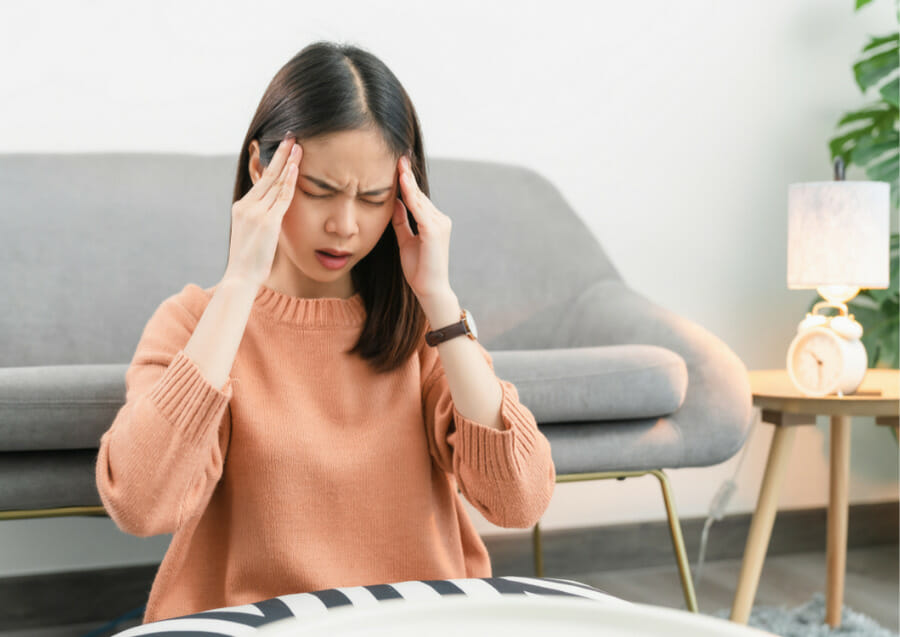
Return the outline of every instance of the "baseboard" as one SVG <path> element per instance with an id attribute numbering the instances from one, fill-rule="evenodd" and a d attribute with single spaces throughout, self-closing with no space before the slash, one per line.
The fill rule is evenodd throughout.
<path id="1" fill-rule="evenodd" d="M 111 620 L 145 604 L 159 564 L 7 577 L 0 580 L 0 631 L 6 631 Z M 676 564 L 667 520 L 564 530 L 542 530 L 544 576 L 571 577 L 583 573 Z M 825 508 L 780 511 L 776 518 L 767 555 L 816 551 L 825 552 L 827 512 Z M 848 543 L 849 548 L 897 543 L 900 501 L 870 504 L 857 504 L 849 506 Z M 534 576 L 531 530 L 524 530 L 514 536 L 485 537 L 494 576 L 516 575 Z M 751 518 L 751 514 L 734 514 L 712 524 L 706 551 L 706 560 L 738 559 L 742 556 Z M 686 548 L 692 567 L 696 563 L 704 518 L 685 518 L 680 521 Z"/>
<path id="2" fill-rule="evenodd" d="M 672 540 L 667 520 L 562 530 L 541 530 L 544 576 L 558 576 L 668 565 L 676 566 Z M 767 555 L 820 551 L 824 554 L 826 548 L 827 507 L 778 511 L 775 519 Z M 898 543 L 898 521 L 900 517 L 900 501 L 849 505 L 848 515 L 848 548 Z M 502 575 L 535 576 L 531 530 L 514 536 L 483 537 L 490 554 L 493 572 Z M 742 558 L 752 517 L 751 513 L 731 515 L 713 523 L 709 530 L 705 556 L 705 561 L 711 561 Z M 706 518 L 681 518 L 681 525 L 684 542 L 690 563 L 695 566 L 699 556 L 700 539 Z"/>

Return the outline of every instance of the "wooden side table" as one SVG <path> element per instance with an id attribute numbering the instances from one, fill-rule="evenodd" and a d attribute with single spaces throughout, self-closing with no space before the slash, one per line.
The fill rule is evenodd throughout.
<path id="1" fill-rule="evenodd" d="M 776 513 L 778 495 L 788 462 L 797 425 L 816 425 L 816 414 L 830 414 L 830 484 L 827 520 L 826 593 L 826 622 L 832 627 L 839 627 L 843 601 L 848 515 L 848 484 L 851 416 L 875 416 L 877 424 L 897 427 L 900 420 L 900 403 L 898 399 L 900 371 L 893 369 L 869 369 L 856 394 L 842 396 L 808 397 L 797 390 L 785 370 L 756 370 L 749 372 L 754 404 L 762 409 L 761 420 L 775 426 L 765 471 L 749 532 L 737 588 L 730 617 L 732 621 L 746 624 L 753 604 Z"/>

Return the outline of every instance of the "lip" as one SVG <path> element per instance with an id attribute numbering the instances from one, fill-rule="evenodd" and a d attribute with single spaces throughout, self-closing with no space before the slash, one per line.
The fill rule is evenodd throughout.
<path id="1" fill-rule="evenodd" d="M 350 256 L 352 253 L 345 251 L 333 249 L 322 249 L 321 252 L 326 252 L 335 255 L 343 257 L 344 256 Z"/>
<path id="2" fill-rule="evenodd" d="M 327 256 L 319 251 L 315 251 L 316 257 L 325 268 L 332 270 L 338 270 L 343 268 L 350 260 L 350 254 L 338 258 Z"/>

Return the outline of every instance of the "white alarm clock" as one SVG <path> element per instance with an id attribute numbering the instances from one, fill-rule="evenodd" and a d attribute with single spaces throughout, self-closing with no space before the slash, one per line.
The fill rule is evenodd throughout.
<path id="1" fill-rule="evenodd" d="M 861 384 L 867 370 L 867 354 L 861 339 L 862 327 L 847 311 L 845 305 L 832 306 L 841 310 L 841 314 L 836 316 L 824 316 L 815 313 L 818 308 L 819 303 L 798 326 L 797 333 L 790 345 L 787 355 L 786 366 L 790 379 L 800 392 L 808 396 L 817 396 L 853 394 Z"/>

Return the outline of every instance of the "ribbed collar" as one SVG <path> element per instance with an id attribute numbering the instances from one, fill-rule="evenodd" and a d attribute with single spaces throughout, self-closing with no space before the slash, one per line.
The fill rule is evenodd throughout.
<path id="1" fill-rule="evenodd" d="M 277 321 L 307 327 L 347 327 L 360 326 L 364 324 L 366 313 L 364 302 L 359 291 L 347 299 L 334 297 L 312 298 L 293 297 L 277 291 L 265 285 L 261 285 L 254 302 L 254 308 L 263 315 Z"/>

